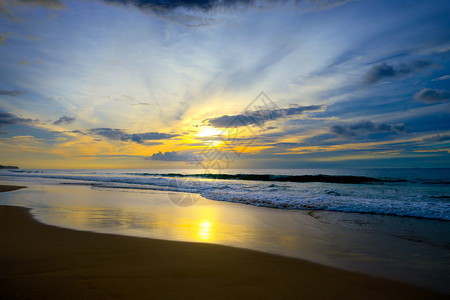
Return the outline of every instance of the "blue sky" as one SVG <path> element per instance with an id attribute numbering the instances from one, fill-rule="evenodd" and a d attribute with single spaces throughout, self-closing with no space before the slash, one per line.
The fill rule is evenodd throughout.
<path id="1" fill-rule="evenodd" d="M 198 161 L 212 162 L 207 154 L 211 149 L 228 157 L 233 168 L 332 167 L 450 167 L 450 83 L 450 5 L 448 1 L 374 1 L 316 0 L 294 1 L 128 1 L 0 0 L 0 164 L 15 164 L 25 168 L 158 168 L 195 167 Z M 241 126 L 230 125 L 233 120 L 241 121 Z M 233 132 L 233 141 L 224 139 Z"/>

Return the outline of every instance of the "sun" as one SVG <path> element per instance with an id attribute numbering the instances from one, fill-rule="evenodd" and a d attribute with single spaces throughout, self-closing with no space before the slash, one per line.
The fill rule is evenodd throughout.
<path id="1" fill-rule="evenodd" d="M 207 137 L 211 136 L 220 135 L 222 134 L 222 131 L 218 129 L 209 127 L 204 127 L 197 132 L 196 136 L 199 137 Z"/>

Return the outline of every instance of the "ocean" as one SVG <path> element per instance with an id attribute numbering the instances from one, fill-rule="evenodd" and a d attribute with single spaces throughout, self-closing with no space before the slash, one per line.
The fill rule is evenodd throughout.
<path id="1" fill-rule="evenodd" d="M 98 170 L 40 170 L 34 169 L 0 170 L 0 180 L 21 180 L 45 183 L 80 184 L 100 188 L 109 188 L 151 190 L 194 193 L 214 201 L 224 201 L 279 209 L 329 211 L 368 214 L 390 215 L 450 221 L 450 169 L 418 169 L 230 169 L 207 173 L 200 169 L 176 169 L 172 170 L 142 169 Z M 187 206 L 195 204 L 197 197 L 191 196 L 184 199 L 172 199 L 176 205 Z"/>

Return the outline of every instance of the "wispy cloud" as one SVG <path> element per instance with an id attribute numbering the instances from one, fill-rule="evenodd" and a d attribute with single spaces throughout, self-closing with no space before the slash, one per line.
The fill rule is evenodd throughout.
<path id="1" fill-rule="evenodd" d="M 150 105 L 149 103 L 145 102 L 143 102 L 139 101 L 132 97 L 127 95 L 123 95 L 119 97 L 114 99 L 116 101 L 128 103 L 131 105 Z"/>
<path id="2" fill-rule="evenodd" d="M 51 10 L 55 10 L 66 9 L 66 6 L 59 0 L 0 0 L 0 14 L 13 21 L 21 22 L 21 19 L 16 16 L 14 7 L 20 6 L 39 7 L 44 7 Z"/>
<path id="3" fill-rule="evenodd" d="M 428 103 L 442 102 L 446 102 L 450 100 L 450 91 L 444 90 L 425 88 L 420 91 L 414 94 L 414 99 L 417 101 Z"/>
<path id="4" fill-rule="evenodd" d="M 435 136 L 424 138 L 423 137 L 423 141 L 432 142 L 437 142 L 450 141 L 450 135 L 435 135 Z"/>
<path id="5" fill-rule="evenodd" d="M 158 140 L 169 139 L 178 136 L 174 134 L 161 133 L 157 132 L 137 133 L 129 133 L 126 131 L 121 129 L 105 128 L 95 128 L 93 129 L 89 129 L 88 131 L 90 134 L 99 135 L 107 138 L 111 140 L 114 140 L 128 142 L 134 142 L 142 144 L 149 140 Z"/>
<path id="6" fill-rule="evenodd" d="M 13 2 L 16 5 L 23 5 L 38 6 L 42 6 L 47 8 L 56 10 L 59 9 L 63 9 L 67 7 L 60 1 L 58 0 L 17 0 Z"/>
<path id="7" fill-rule="evenodd" d="M 42 64 L 42 61 L 39 59 L 31 60 L 33 61 L 28 60 L 24 59 L 26 60 L 22 60 L 17 63 L 23 66 L 34 64 Z"/>
<path id="8" fill-rule="evenodd" d="M 444 75 L 446 76 L 442 76 L 431 80 L 432 81 L 439 81 L 446 80 L 450 79 L 450 75 Z"/>

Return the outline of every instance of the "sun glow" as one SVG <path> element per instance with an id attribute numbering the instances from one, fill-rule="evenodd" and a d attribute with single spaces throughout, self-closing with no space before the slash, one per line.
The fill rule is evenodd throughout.
<path id="1" fill-rule="evenodd" d="M 198 228 L 198 237 L 203 240 L 209 240 L 211 237 L 211 230 L 212 224 L 211 222 L 207 220 L 203 220 L 203 221 L 199 223 Z"/>
<path id="2" fill-rule="evenodd" d="M 220 135 L 222 134 L 222 131 L 218 129 L 209 127 L 205 127 L 203 128 L 197 132 L 196 136 L 199 137 L 207 137 L 211 136 Z"/>

